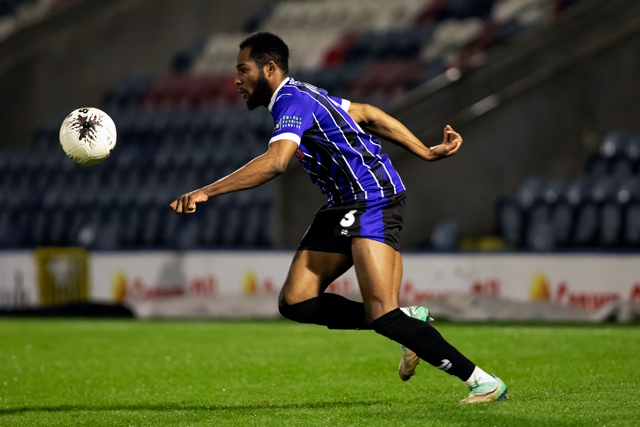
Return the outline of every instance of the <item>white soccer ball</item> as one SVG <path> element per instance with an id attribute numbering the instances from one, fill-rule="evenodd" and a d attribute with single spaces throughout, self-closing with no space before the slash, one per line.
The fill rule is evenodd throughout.
<path id="1" fill-rule="evenodd" d="M 61 126 L 59 134 L 59 138 L 61 145 L 67 156 L 77 163 L 85 165 L 92 165 L 100 162 L 109 156 L 116 144 L 117 133 L 116 132 L 116 127 L 112 119 L 104 112 L 96 108 L 87 107 L 78 109 L 69 114 L 64 120 Z"/>

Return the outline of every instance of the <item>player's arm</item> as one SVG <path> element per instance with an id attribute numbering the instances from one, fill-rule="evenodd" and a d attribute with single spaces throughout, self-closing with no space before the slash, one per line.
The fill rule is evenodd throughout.
<path id="1" fill-rule="evenodd" d="M 444 138 L 441 144 L 430 147 L 425 146 L 420 140 L 399 121 L 373 106 L 366 104 L 360 104 L 351 102 L 348 112 L 355 121 L 367 132 L 401 147 L 416 155 L 422 159 L 428 161 L 435 161 L 456 154 L 462 143 L 462 137 L 448 125 L 444 129 Z"/>
<path id="2" fill-rule="evenodd" d="M 170 204 L 171 208 L 177 213 L 195 213 L 197 203 L 205 202 L 211 197 L 242 190 L 253 188 L 263 184 L 283 173 L 298 146 L 296 142 L 285 139 L 271 142 L 268 150 L 263 154 L 255 158 L 239 169 L 211 184 L 183 195 Z"/>

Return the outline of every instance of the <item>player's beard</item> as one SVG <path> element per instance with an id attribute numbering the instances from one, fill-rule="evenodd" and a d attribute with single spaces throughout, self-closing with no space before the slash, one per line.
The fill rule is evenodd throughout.
<path id="1" fill-rule="evenodd" d="M 253 92 L 250 96 L 246 101 L 247 108 L 251 111 L 255 109 L 260 106 L 268 106 L 271 94 L 271 90 L 268 81 L 265 76 L 263 71 L 261 70 Z"/>

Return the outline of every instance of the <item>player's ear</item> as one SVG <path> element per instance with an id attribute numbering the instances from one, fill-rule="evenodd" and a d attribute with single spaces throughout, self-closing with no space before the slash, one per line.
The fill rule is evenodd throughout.
<path id="1" fill-rule="evenodd" d="M 275 61 L 269 61 L 266 65 L 266 72 L 265 74 L 269 77 L 270 77 L 274 74 L 277 68 L 275 63 L 273 62 Z"/>

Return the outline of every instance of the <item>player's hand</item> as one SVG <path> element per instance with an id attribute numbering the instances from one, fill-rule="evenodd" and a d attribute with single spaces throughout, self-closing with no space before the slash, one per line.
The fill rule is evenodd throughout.
<path id="1" fill-rule="evenodd" d="M 443 142 L 437 146 L 431 147 L 432 160 L 439 160 L 446 157 L 453 155 L 457 153 L 461 145 L 463 140 L 460 134 L 454 131 L 450 125 L 447 125 L 444 129 L 444 135 Z"/>
<path id="2" fill-rule="evenodd" d="M 188 214 L 196 212 L 196 204 L 199 203 L 206 202 L 210 197 L 201 189 L 184 194 L 171 203 L 170 207 L 177 213 L 181 213 Z"/>

